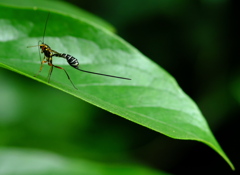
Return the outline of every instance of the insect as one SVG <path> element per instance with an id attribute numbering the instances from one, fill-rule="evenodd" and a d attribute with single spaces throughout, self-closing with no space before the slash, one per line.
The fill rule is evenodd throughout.
<path id="1" fill-rule="evenodd" d="M 40 58 L 41 63 L 39 72 L 33 77 L 36 77 L 42 70 L 44 62 L 45 63 L 49 63 L 47 64 L 51 67 L 50 68 L 48 75 L 48 83 L 50 82 L 50 78 L 52 74 L 53 68 L 53 67 L 64 70 L 69 80 L 75 89 L 77 89 L 73 83 L 69 75 L 65 69 L 61 67 L 57 66 L 52 63 L 53 57 L 60 57 L 66 59 L 69 65 L 78 70 L 84 72 L 99 75 L 116 78 L 130 80 L 132 79 L 127 78 L 110 75 L 94 72 L 83 70 L 79 68 L 79 63 L 77 59 L 72 56 L 68 54 L 62 53 L 60 53 L 50 48 L 50 46 L 44 43 L 44 38 L 46 30 L 46 28 L 50 13 L 48 13 L 48 14 L 44 29 L 42 41 L 40 40 L 38 43 L 38 45 L 32 46 L 28 46 L 28 48 L 30 47 L 34 47 L 38 46 L 41 51 L 44 55 L 44 57 L 41 61 L 41 55 Z M 39 53 L 40 55 L 40 52 Z"/>
<path id="2" fill-rule="evenodd" d="M 61 57 L 66 59 L 69 65 L 80 71 L 88 73 L 100 75 L 105 76 L 116 78 L 130 80 L 132 79 L 121 77 L 110 75 L 100 73 L 94 72 L 83 70 L 79 68 L 79 64 L 78 60 L 74 57 L 68 54 L 63 53 L 61 54 L 57 53 L 52 56 L 54 56 Z"/>

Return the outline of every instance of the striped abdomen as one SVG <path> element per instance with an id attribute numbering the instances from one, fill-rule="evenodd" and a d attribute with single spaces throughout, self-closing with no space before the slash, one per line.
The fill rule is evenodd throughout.
<path id="1" fill-rule="evenodd" d="M 62 55 L 61 53 L 61 57 L 65 58 L 69 64 L 70 65 L 75 68 L 78 68 L 79 64 L 78 60 L 72 56 L 68 54 L 63 53 Z"/>

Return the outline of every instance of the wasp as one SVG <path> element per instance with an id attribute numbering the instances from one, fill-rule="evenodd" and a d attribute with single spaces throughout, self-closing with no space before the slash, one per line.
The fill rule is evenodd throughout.
<path id="1" fill-rule="evenodd" d="M 38 75 L 42 70 L 44 63 L 47 63 L 50 67 L 50 69 L 48 75 L 48 83 L 50 82 L 50 78 L 52 74 L 53 68 L 53 67 L 64 70 L 64 71 L 68 78 L 71 83 L 75 89 L 77 89 L 75 85 L 73 83 L 69 75 L 65 69 L 61 67 L 57 66 L 52 63 L 53 59 L 53 57 L 60 57 L 66 59 L 69 65 L 78 70 L 84 72 L 99 75 L 105 76 L 122 79 L 130 80 L 132 79 L 127 78 L 110 75 L 94 72 L 84 70 L 79 68 L 79 64 L 78 60 L 74 57 L 68 54 L 62 53 L 60 53 L 50 48 L 50 46 L 44 43 L 44 38 L 46 30 L 47 22 L 48 22 L 50 13 L 48 13 L 48 14 L 44 29 L 42 41 L 39 41 L 37 46 L 39 47 L 40 51 L 40 52 L 44 54 L 44 57 L 42 61 L 40 58 L 41 63 L 39 71 L 34 77 L 38 76 Z M 28 46 L 28 48 L 31 47 L 36 47 L 34 46 Z M 41 56 L 40 57 L 41 59 Z"/>

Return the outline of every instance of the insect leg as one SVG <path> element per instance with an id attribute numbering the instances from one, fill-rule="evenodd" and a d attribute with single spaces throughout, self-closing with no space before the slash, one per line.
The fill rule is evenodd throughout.
<path id="1" fill-rule="evenodd" d="M 36 77 L 37 77 L 42 70 L 43 66 L 43 64 L 47 62 L 48 61 L 43 61 L 45 60 L 41 61 L 40 69 L 36 75 L 33 76 Z"/>
<path id="2" fill-rule="evenodd" d="M 52 71 L 51 69 L 54 67 L 56 67 L 56 68 L 64 70 L 64 71 L 66 74 L 68 78 L 72 84 L 74 88 L 78 90 L 75 86 L 70 78 L 69 74 L 67 72 L 64 68 L 57 66 L 56 66 L 49 62 L 48 65 L 51 66 L 51 67 L 49 74 L 49 81 L 50 79 L 50 78 Z"/>
<path id="3" fill-rule="evenodd" d="M 50 78 L 52 74 L 53 69 L 53 65 L 50 63 L 47 64 L 51 67 L 50 68 L 48 76 L 48 84 L 50 82 Z"/>

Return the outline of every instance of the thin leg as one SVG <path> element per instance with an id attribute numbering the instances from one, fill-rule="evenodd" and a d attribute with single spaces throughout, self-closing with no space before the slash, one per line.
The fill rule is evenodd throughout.
<path id="1" fill-rule="evenodd" d="M 53 69 L 53 65 L 50 63 L 47 64 L 51 67 L 50 68 L 48 76 L 48 84 L 50 82 L 50 78 L 52 74 Z"/>
<path id="2" fill-rule="evenodd" d="M 40 69 L 36 75 L 33 76 L 36 77 L 37 77 L 42 70 L 43 66 L 43 64 L 47 62 L 48 61 L 41 61 Z"/>
<path id="3" fill-rule="evenodd" d="M 64 70 L 64 71 L 66 74 L 69 80 L 72 84 L 74 88 L 78 90 L 75 86 L 71 80 L 69 75 L 65 69 L 61 67 L 53 65 L 52 63 L 48 63 L 49 66 L 51 66 L 49 73 L 49 80 L 47 81 L 50 81 L 50 75 L 51 77 L 53 67 L 57 67 L 56 68 Z"/>

